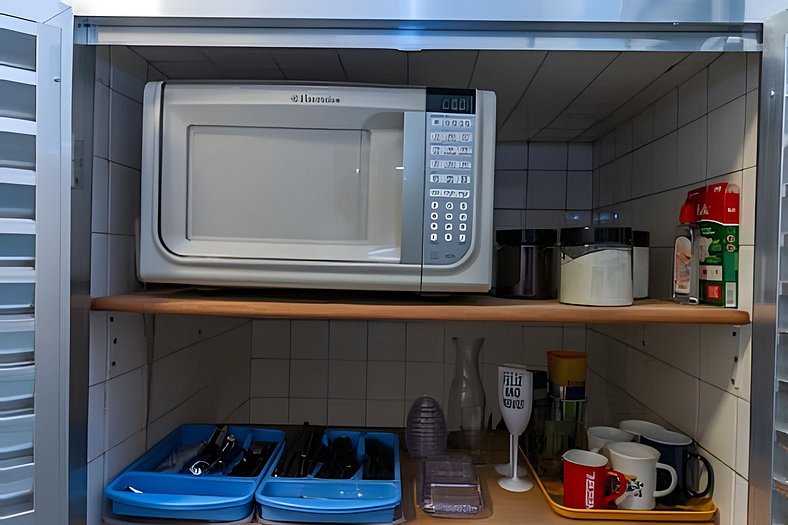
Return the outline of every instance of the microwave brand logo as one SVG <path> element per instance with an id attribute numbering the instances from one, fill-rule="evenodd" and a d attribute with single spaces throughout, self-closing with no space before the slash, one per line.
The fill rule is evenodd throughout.
<path id="1" fill-rule="evenodd" d="M 307 93 L 293 93 L 290 98 L 291 102 L 301 104 L 336 104 L 340 103 L 340 98 L 329 95 L 325 96 L 312 95 Z"/>

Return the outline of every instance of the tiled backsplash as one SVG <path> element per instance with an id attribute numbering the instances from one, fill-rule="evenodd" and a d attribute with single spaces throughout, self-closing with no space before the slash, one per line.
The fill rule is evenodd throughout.
<path id="1" fill-rule="evenodd" d="M 679 211 L 688 190 L 704 184 L 732 182 L 740 186 L 741 210 L 739 273 L 739 307 L 751 312 L 753 275 L 759 54 L 721 54 L 714 62 L 639 114 L 594 143 L 594 218 L 647 230 L 651 232 L 650 291 L 652 297 L 670 296 L 673 240 Z M 694 438 L 715 469 L 714 500 L 720 508 L 720 524 L 735 525 L 746 522 L 749 439 L 751 338 L 750 327 L 711 326 L 610 326 L 588 326 L 589 380 L 589 420 L 595 424 L 610 424 L 626 417 L 643 417 L 664 423 Z"/>
<path id="2" fill-rule="evenodd" d="M 488 401 L 487 413 L 492 415 L 494 424 L 500 420 L 496 399 L 497 385 L 496 364 L 515 362 L 542 367 L 546 366 L 546 351 L 563 348 L 583 351 L 585 347 L 585 325 L 532 326 L 509 323 L 350 321 L 253 320 L 252 325 L 251 404 L 250 419 L 251 423 L 300 423 L 307 420 L 316 424 L 401 427 L 411 403 L 420 395 L 430 395 L 446 407 L 446 396 L 454 374 L 455 350 L 452 337 L 484 337 L 484 344 L 480 359 L 480 368 Z"/>
<path id="3" fill-rule="evenodd" d="M 529 143 L 499 143 L 496 152 L 495 191 L 494 205 L 495 209 L 494 224 L 496 229 L 513 228 L 558 228 L 568 225 L 585 225 L 591 223 L 592 193 L 592 145 L 588 143 L 561 143 L 533 142 Z"/>

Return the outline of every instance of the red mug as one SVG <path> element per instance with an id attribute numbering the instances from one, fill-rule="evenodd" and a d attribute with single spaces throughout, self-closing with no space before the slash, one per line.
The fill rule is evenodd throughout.
<path id="1" fill-rule="evenodd" d="M 607 507 L 610 503 L 625 493 L 627 488 L 627 480 L 623 473 L 611 470 L 606 467 L 608 459 L 603 455 L 583 450 L 574 449 L 568 451 L 563 455 L 564 487 L 564 494 L 563 505 L 570 508 L 587 509 L 599 509 Z M 607 483 L 609 477 L 614 477 L 618 479 L 618 489 L 616 493 L 605 495 Z"/>

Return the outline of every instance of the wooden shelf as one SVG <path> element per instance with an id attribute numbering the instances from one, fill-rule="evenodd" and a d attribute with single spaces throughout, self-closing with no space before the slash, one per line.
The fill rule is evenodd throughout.
<path id="1" fill-rule="evenodd" d="M 92 310 L 161 314 L 180 314 L 266 318 L 369 319 L 408 320 L 436 320 L 569 323 L 663 323 L 740 325 L 750 323 L 750 315 L 745 311 L 707 306 L 677 305 L 670 301 L 650 300 L 636 301 L 635 305 L 626 307 L 586 307 L 561 304 L 555 300 L 537 301 L 506 299 L 483 295 L 431 295 L 366 293 L 360 292 L 244 291 L 226 290 L 168 289 L 94 298 L 91 304 Z"/>

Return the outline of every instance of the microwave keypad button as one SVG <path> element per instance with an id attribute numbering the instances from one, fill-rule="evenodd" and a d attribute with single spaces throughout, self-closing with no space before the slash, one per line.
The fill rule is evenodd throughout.
<path id="1" fill-rule="evenodd" d="M 434 221 L 438 219 L 438 213 L 434 212 L 433 211 L 430 215 L 431 221 L 432 219 Z"/>
<path id="2" fill-rule="evenodd" d="M 448 202 L 445 204 L 445 208 L 448 210 L 452 210 L 454 207 L 454 203 L 452 202 Z"/>
<path id="3" fill-rule="evenodd" d="M 446 232 L 447 231 L 451 231 L 453 229 L 453 225 L 451 223 L 447 223 L 444 228 Z"/>
<path id="4" fill-rule="evenodd" d="M 430 241 L 434 243 L 436 243 L 438 240 L 438 235 L 435 233 L 431 233 L 430 236 Z"/>
<path id="5" fill-rule="evenodd" d="M 447 242 L 451 242 L 453 238 L 451 233 L 446 233 L 444 237 L 445 241 Z"/>
<path id="6" fill-rule="evenodd" d="M 446 213 L 445 216 L 445 220 L 449 221 L 453 220 L 453 214 L 451 213 Z"/>
<path id="7" fill-rule="evenodd" d="M 439 205 L 437 201 L 432 201 L 431 204 L 431 208 L 434 209 L 438 209 Z"/>
<path id="8" fill-rule="evenodd" d="M 467 203 L 463 202 L 461 202 L 460 205 L 460 210 L 467 210 Z"/>
<path id="9" fill-rule="evenodd" d="M 460 223 L 462 224 L 459 224 L 459 230 L 462 231 L 466 231 L 467 227 L 468 226 L 464 223 Z"/>
<path id="10" fill-rule="evenodd" d="M 467 242 L 466 241 L 466 235 L 464 234 L 460 234 L 458 238 L 460 244 Z"/>
<path id="11" fill-rule="evenodd" d="M 430 229 L 434 231 L 437 230 L 438 230 L 438 224 L 434 222 L 430 224 Z"/>
<path id="12" fill-rule="evenodd" d="M 459 220 L 462 221 L 466 221 L 468 217 L 467 218 L 467 214 L 463 213 L 459 215 Z"/>

